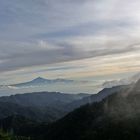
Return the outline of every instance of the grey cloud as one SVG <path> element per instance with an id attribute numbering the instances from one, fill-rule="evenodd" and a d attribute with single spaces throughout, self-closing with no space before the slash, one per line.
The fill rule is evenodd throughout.
<path id="1" fill-rule="evenodd" d="M 66 44 L 61 44 L 61 46 L 65 46 L 60 49 L 56 50 L 40 50 L 29 52 L 25 52 L 23 53 L 22 51 L 16 54 L 13 53 L 12 55 L 10 54 L 1 60 L 5 61 L 2 63 L 0 63 L 0 71 L 7 71 L 14 70 L 26 67 L 41 65 L 51 64 L 56 63 L 67 61 L 77 60 L 82 59 L 88 58 L 95 57 L 110 55 L 125 53 L 134 51 L 138 51 L 138 48 L 135 48 L 135 44 L 130 46 L 122 47 L 119 48 L 115 47 L 110 48 L 106 47 L 103 49 L 98 49 L 98 47 L 93 50 L 92 50 L 85 52 L 85 51 L 81 49 L 80 51 L 78 48 L 78 50 L 73 46 Z"/>
<path id="2" fill-rule="evenodd" d="M 108 14 L 102 15 L 108 11 L 108 7 L 111 7 L 111 0 L 107 0 L 107 2 L 90 0 L 86 1 L 80 0 L 73 1 L 75 0 L 49 0 L 51 1 L 43 0 L 39 1 L 35 0 L 36 1 L 28 0 L 21 1 L 16 0 L 12 0 L 10 1 L 6 0 L 2 2 L 1 3 L 1 7 L 0 26 L 1 32 L 0 37 L 3 39 L 12 39 L 17 40 L 17 39 L 21 40 L 30 37 L 39 34 L 46 32 L 46 34 L 53 32 L 60 31 L 64 31 L 64 27 L 68 31 L 69 27 L 76 26 L 81 29 L 80 25 L 85 23 L 92 22 L 90 23 L 98 22 L 95 24 L 99 24 L 100 22 L 104 22 L 107 20 Z M 108 19 L 109 20 L 114 20 L 120 18 L 116 16 L 113 16 L 117 14 L 118 13 L 113 13 L 115 14 Z M 103 12 L 100 8 L 96 8 L 101 6 L 103 8 Z M 103 21 L 99 20 L 103 15 Z M 127 18 L 123 18 L 123 20 L 127 22 Z M 94 30 L 96 27 L 98 25 L 94 25 Z M 86 3 L 82 6 L 81 3 Z M 87 28 L 86 28 L 85 30 L 91 30 Z M 43 4 L 46 3 L 48 4 Z M 110 13 L 112 12 L 111 10 Z"/>
<path id="3" fill-rule="evenodd" d="M 92 48 L 85 52 L 84 48 L 88 47 L 88 42 L 81 44 L 74 44 L 71 38 L 72 37 L 92 35 L 93 39 L 100 34 L 104 33 L 106 29 L 108 35 L 113 36 L 115 31 L 119 31 L 123 28 L 126 30 L 125 33 L 132 34 L 126 29 L 133 27 L 135 23 L 133 19 L 135 13 L 131 14 L 133 10 L 137 9 L 137 7 L 134 9 L 130 7 L 129 3 L 125 0 L 124 5 L 120 5 L 120 2 L 116 0 L 99 1 L 95 0 L 13 0 L 9 1 L 5 0 L 1 1 L 0 8 L 0 70 L 1 72 L 19 69 L 25 67 L 35 66 L 56 63 L 75 60 L 101 56 L 117 54 L 140 50 L 135 46 L 127 45 L 121 42 L 116 43 L 116 45 L 107 44 L 103 41 L 103 45 L 96 44 L 94 43 Z M 36 42 L 42 40 L 49 40 L 48 46 L 54 45 L 57 49 L 50 50 L 46 48 L 42 49 Z M 123 40 L 129 42 L 129 44 L 134 44 L 134 42 Z M 70 41 L 64 41 L 66 37 Z M 120 34 L 121 38 L 124 34 Z M 109 30 L 114 28 L 114 31 Z M 7 44 L 3 43 L 7 41 Z"/>

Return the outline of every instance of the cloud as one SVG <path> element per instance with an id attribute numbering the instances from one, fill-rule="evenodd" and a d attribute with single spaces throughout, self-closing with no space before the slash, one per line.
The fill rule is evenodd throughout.
<path id="1" fill-rule="evenodd" d="M 98 58 L 98 61 L 103 61 L 104 57 L 108 57 L 108 59 L 115 58 L 119 58 L 121 54 L 127 55 L 130 53 L 134 55 L 140 51 L 139 39 L 140 31 L 139 33 L 140 25 L 140 14 L 139 6 L 140 2 L 137 0 L 132 1 L 130 0 L 124 0 L 123 2 L 118 0 L 108 0 L 104 1 L 100 0 L 57 0 L 33 0 L 12 0 L 10 1 L 6 0 L 2 2 L 1 1 L 0 10 L 0 72 L 4 72 L 13 71 L 24 69 L 35 66 L 38 67 L 59 63 L 81 60 L 82 61 L 86 61 L 87 58 Z M 125 62 L 127 66 L 128 62 Z M 137 62 L 137 68 L 139 65 Z"/>
<path id="2" fill-rule="evenodd" d="M 115 37 L 107 36 L 98 36 L 94 37 L 82 37 L 74 38 L 66 40 L 52 44 L 45 41 L 40 40 L 39 42 L 26 44 L 18 43 L 17 46 L 11 46 L 12 49 L 10 50 L 6 47 L 1 47 L 0 58 L 1 58 L 0 69 L 1 72 L 19 69 L 27 67 L 35 66 L 39 66 L 49 64 L 59 63 L 64 62 L 83 59 L 89 58 L 100 57 L 111 55 L 113 57 L 119 57 L 116 55 L 124 54 L 129 52 L 134 53 L 134 54 L 140 50 L 140 46 L 138 40 L 133 40 L 121 38 L 114 36 Z M 101 59 L 103 58 L 98 58 Z"/>

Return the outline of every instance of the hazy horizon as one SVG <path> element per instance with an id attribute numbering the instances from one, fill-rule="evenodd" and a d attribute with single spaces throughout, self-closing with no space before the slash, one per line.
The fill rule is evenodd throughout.
<path id="1" fill-rule="evenodd" d="M 90 84 L 84 85 L 73 85 L 69 86 L 63 85 L 58 86 L 58 85 L 51 86 L 44 89 L 50 91 L 55 90 L 63 92 L 72 92 L 77 93 L 82 92 L 93 93 L 97 92 L 98 88 L 106 81 L 116 80 L 130 77 L 140 71 L 140 40 L 139 42 L 140 34 L 140 1 L 136 0 L 126 0 L 122 1 L 118 0 L 109 0 L 105 1 L 87 0 L 86 1 L 80 0 L 75 1 L 73 0 L 42 0 L 38 1 L 26 0 L 22 1 L 12 0 L 5 0 L 0 2 L 0 59 L 0 85 L 7 84 L 21 83 L 27 81 L 29 81 L 37 77 L 43 77 L 49 79 L 55 79 L 59 78 L 77 80 L 85 80 L 90 81 Z M 0 94 L 4 94 L 4 90 L 0 88 Z"/>

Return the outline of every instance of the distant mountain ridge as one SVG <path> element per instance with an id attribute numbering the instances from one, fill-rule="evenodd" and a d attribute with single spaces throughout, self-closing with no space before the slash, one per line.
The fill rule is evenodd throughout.
<path id="1" fill-rule="evenodd" d="M 127 86 L 116 86 L 118 87 L 108 88 L 104 89 L 98 93 L 93 95 L 81 93 L 79 94 L 68 94 L 56 92 L 41 92 L 31 93 L 19 94 L 8 96 L 6 96 L 0 97 L 0 114 L 4 115 L 2 116 L 0 115 L 0 119 L 3 118 L 14 115 L 18 115 L 21 116 L 31 119 L 36 120 L 49 122 L 54 121 L 62 117 L 71 111 L 77 108 L 86 104 L 102 101 L 104 98 L 117 92 L 119 92 L 127 88 Z M 44 80 L 39 78 L 39 81 L 43 81 Z M 7 113 L 2 114 L 3 111 Z M 8 105 L 8 109 L 7 107 Z"/>
<path id="2" fill-rule="evenodd" d="M 90 96 L 88 96 L 79 100 L 75 101 L 71 102 L 73 103 L 68 104 L 68 108 L 74 109 L 86 104 L 91 104 L 95 102 L 99 102 L 103 100 L 105 98 L 115 93 L 123 91 L 129 87 L 129 85 L 124 85 L 120 86 L 116 86 L 109 88 L 105 88 L 97 93 L 98 94 L 94 94 Z"/>
<path id="3" fill-rule="evenodd" d="M 19 94 L 8 96 L 6 96 L 0 97 L 0 119 L 5 118 L 9 116 L 15 115 L 19 115 L 27 118 L 39 121 L 44 121 L 48 122 L 53 121 L 63 116 L 69 112 L 71 111 L 65 107 L 68 104 L 74 101 L 79 100 L 85 97 L 89 96 L 89 94 L 79 93 L 81 94 L 68 94 L 56 92 L 37 92 L 35 93 L 31 93 Z"/>
<path id="4" fill-rule="evenodd" d="M 21 87 L 32 86 L 41 85 L 48 84 L 63 83 L 71 83 L 76 82 L 74 80 L 64 79 L 59 78 L 57 79 L 47 79 L 40 77 L 38 77 L 28 82 L 21 83 L 17 84 L 9 85 L 10 86 Z"/>
<path id="5" fill-rule="evenodd" d="M 41 106 L 43 107 L 48 106 L 53 107 L 57 107 L 57 104 L 62 105 L 69 103 L 73 101 L 79 100 L 85 97 L 90 96 L 90 94 L 81 93 L 77 94 L 69 94 L 57 92 L 35 92 L 31 93 L 19 94 L 8 96 L 6 96 L 0 97 L 0 102 L 6 102 L 15 103 L 25 106 Z"/>

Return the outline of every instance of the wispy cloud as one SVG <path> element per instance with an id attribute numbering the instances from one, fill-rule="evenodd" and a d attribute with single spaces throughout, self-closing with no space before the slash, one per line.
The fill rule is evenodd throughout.
<path id="1" fill-rule="evenodd" d="M 48 72 L 49 76 L 56 75 L 67 77 L 66 75 L 73 75 L 78 76 L 82 75 L 86 76 L 94 74 L 111 73 L 112 70 L 116 72 L 132 70 L 133 71 L 140 69 L 140 65 L 138 61 L 140 49 L 139 41 L 140 37 L 140 11 L 139 7 L 140 3 L 138 0 L 126 0 L 122 1 L 118 0 L 108 0 L 104 1 L 100 0 L 53 0 L 23 0 L 12 0 L 10 1 L 6 0 L 0 2 L 0 70 L 1 78 L 3 78 L 2 73 L 10 73 L 20 71 L 24 69 L 30 73 L 34 72 L 35 68 L 38 74 Z M 100 71 L 98 68 L 92 72 L 90 71 L 91 67 L 91 64 L 98 66 L 100 63 Z M 78 62 L 83 63 L 82 68 L 77 69 Z M 92 61 L 92 63 L 86 66 L 86 61 L 95 60 L 97 61 Z M 129 61 L 127 61 L 123 58 L 120 59 L 124 54 Z M 58 68 L 59 66 L 64 64 L 68 66 L 62 66 L 65 68 Z M 106 67 L 103 62 L 106 57 Z M 51 65 L 56 68 L 47 68 Z M 63 71 L 62 73 L 57 72 L 59 69 Z M 125 64 L 121 64 L 122 59 Z M 67 72 L 70 68 L 71 73 Z M 73 62 L 72 66 L 70 62 Z M 135 67 L 133 67 L 135 62 Z M 67 70 L 66 74 L 64 72 Z M 112 59 L 112 62 L 109 60 Z M 80 70 L 83 69 L 83 72 Z"/>

